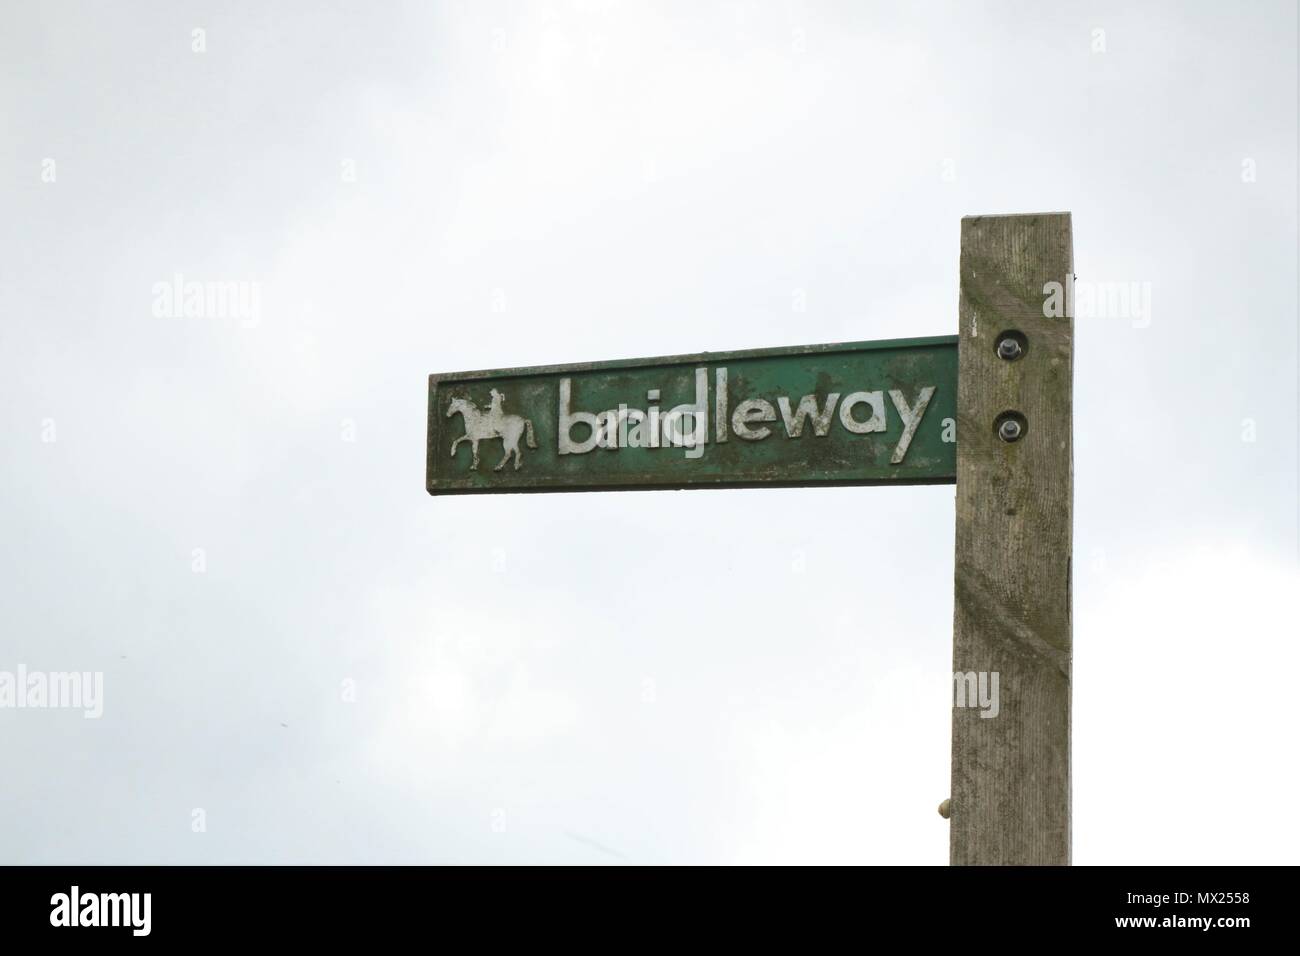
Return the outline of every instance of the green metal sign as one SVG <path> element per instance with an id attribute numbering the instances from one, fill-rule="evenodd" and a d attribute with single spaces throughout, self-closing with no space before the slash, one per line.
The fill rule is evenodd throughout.
<path id="1" fill-rule="evenodd" d="M 957 338 L 948 336 L 731 352 L 430 376 L 426 485 L 431 494 L 720 487 L 954 483 Z"/>

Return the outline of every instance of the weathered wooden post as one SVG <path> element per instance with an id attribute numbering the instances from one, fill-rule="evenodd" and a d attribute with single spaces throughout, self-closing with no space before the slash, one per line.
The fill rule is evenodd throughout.
<path id="1" fill-rule="evenodd" d="M 954 678 L 960 692 L 961 675 L 985 675 L 997 698 L 996 708 L 953 707 L 950 860 L 952 864 L 1066 864 L 1070 863 L 1072 428 L 1072 233 L 1069 213 L 964 218 L 961 225 L 955 569 Z"/>

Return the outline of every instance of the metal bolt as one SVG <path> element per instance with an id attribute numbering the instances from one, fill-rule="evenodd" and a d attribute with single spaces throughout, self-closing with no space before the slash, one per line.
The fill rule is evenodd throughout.
<path id="1" fill-rule="evenodd" d="M 1021 437 L 1023 430 L 1020 422 L 1014 419 L 1008 418 L 1001 423 L 998 432 L 1000 438 L 1004 441 L 1009 443 L 1017 441 Z"/>
<path id="2" fill-rule="evenodd" d="M 997 353 L 999 357 L 1005 360 L 1010 361 L 1017 359 L 1023 354 L 1024 349 L 1020 342 L 1016 337 L 1008 336 L 1001 339 L 997 345 Z"/>

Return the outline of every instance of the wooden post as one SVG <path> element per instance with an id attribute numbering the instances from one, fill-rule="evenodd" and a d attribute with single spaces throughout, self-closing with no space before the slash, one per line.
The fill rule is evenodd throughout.
<path id="1" fill-rule="evenodd" d="M 1069 864 L 1071 840 L 1070 787 L 1072 468 L 1072 231 L 1069 213 L 963 218 L 961 227 L 956 500 L 954 654 L 950 860 L 952 864 Z M 998 346 L 1008 335 L 1017 344 Z"/>

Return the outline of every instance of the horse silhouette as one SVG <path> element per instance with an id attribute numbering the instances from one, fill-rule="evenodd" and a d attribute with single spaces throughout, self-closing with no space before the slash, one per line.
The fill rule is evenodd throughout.
<path id="1" fill-rule="evenodd" d="M 530 419 L 518 415 L 505 413 L 503 407 L 505 395 L 492 388 L 490 408 L 486 411 L 480 410 L 473 401 L 463 398 L 452 398 L 446 415 L 447 419 L 458 413 L 464 418 L 465 434 L 454 440 L 451 445 L 450 454 L 454 459 L 459 443 L 467 440 L 471 443 L 472 455 L 471 470 L 477 470 L 479 462 L 478 442 L 489 439 L 501 438 L 503 442 L 504 456 L 493 470 L 500 471 L 513 454 L 514 460 L 514 469 L 518 470 L 521 465 L 520 437 L 526 434 L 527 445 L 531 449 L 537 448 L 533 424 Z"/>

